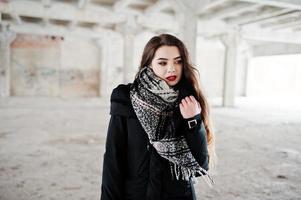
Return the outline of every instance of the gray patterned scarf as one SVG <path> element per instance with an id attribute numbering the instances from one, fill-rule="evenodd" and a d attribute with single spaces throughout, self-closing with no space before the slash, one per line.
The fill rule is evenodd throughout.
<path id="1" fill-rule="evenodd" d="M 163 80 L 156 76 L 150 67 L 144 67 L 140 72 L 131 87 L 130 94 L 131 101 L 135 112 L 143 128 L 147 134 L 150 142 L 160 156 L 168 160 L 169 162 L 172 176 L 178 180 L 180 179 L 187 180 L 198 175 L 206 175 L 207 171 L 200 166 L 195 159 L 192 154 L 183 135 L 175 135 L 175 126 L 173 118 L 173 114 L 175 107 L 179 104 L 178 100 L 179 91 L 171 87 Z M 209 186 L 208 180 L 205 179 Z"/>

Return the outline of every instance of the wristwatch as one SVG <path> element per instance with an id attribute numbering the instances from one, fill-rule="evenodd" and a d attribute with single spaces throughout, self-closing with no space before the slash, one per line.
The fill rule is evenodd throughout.
<path id="1" fill-rule="evenodd" d="M 191 129 L 195 127 L 202 122 L 202 118 L 200 114 L 195 115 L 194 117 L 186 119 L 188 126 L 189 129 Z"/>
<path id="2" fill-rule="evenodd" d="M 197 120 L 195 119 L 191 119 L 193 120 L 188 120 L 188 125 L 189 129 L 190 129 L 194 128 L 197 124 Z"/>

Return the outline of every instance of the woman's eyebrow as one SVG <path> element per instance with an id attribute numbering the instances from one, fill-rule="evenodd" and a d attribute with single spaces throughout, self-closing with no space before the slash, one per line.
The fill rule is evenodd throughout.
<path id="1" fill-rule="evenodd" d="M 169 60 L 166 58 L 159 58 L 156 60 Z M 174 60 L 179 59 L 177 58 L 181 58 L 181 56 L 177 56 L 179 57 L 175 57 Z"/>

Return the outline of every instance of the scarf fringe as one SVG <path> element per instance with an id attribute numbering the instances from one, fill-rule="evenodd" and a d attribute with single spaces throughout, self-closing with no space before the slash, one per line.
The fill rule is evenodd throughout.
<path id="1" fill-rule="evenodd" d="M 214 182 L 208 171 L 200 167 L 199 169 L 194 171 L 188 168 L 183 167 L 175 164 L 174 163 L 170 163 L 170 167 L 171 171 L 172 179 L 176 178 L 178 180 L 184 180 L 189 181 L 190 178 L 197 178 L 196 176 L 197 172 L 199 174 L 201 174 L 201 176 L 208 186 L 211 188 L 213 187 Z M 175 174 L 175 178 L 174 176 Z"/>

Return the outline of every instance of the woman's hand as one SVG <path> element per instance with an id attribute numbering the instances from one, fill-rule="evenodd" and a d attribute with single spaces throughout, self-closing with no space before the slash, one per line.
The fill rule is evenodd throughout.
<path id="1" fill-rule="evenodd" d="M 195 97 L 191 95 L 192 96 L 188 96 L 182 99 L 180 105 L 180 111 L 184 119 L 190 118 L 195 116 L 196 115 L 201 113 L 201 108 L 199 103 L 195 98 Z"/>

